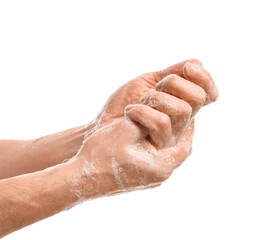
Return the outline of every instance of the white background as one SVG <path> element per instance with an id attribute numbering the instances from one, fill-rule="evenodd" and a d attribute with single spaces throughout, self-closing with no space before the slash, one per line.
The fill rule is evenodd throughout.
<path id="1" fill-rule="evenodd" d="M 201 110 L 196 119 L 196 128 L 192 156 L 159 188 L 90 201 L 7 236 L 6 240 L 29 239 L 180 239 L 188 240 L 193 239 L 219 240 L 224 239 L 269 239 L 269 206 L 268 107 L 269 76 L 268 58 L 269 52 L 268 21 L 269 23 L 267 1 L 215 1 L 193 1 L 189 0 L 167 1 L 67 1 L 54 0 L 38 1 L 15 1 L 1 0 L 0 5 L 0 95 L 1 111 L 0 138 L 30 139 L 86 123 L 94 118 L 112 92 L 127 81 L 143 73 L 160 69 L 187 58 L 199 58 L 214 77 L 221 96 L 217 102 Z"/>

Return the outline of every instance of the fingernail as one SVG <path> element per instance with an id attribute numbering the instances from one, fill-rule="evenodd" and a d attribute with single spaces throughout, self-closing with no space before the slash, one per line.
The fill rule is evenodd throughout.
<path id="1" fill-rule="evenodd" d="M 185 67 L 185 69 L 188 73 L 192 74 L 196 72 L 198 72 L 202 69 L 201 68 L 200 64 L 193 63 L 187 62 L 184 67 Z"/>
<path id="2" fill-rule="evenodd" d="M 133 105 L 127 105 L 129 106 L 125 107 L 125 111 L 129 111 L 135 106 Z"/>

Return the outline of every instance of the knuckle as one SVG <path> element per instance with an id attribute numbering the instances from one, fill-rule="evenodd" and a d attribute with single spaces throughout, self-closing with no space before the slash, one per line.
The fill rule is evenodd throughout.
<path id="1" fill-rule="evenodd" d="M 157 84 L 156 89 L 161 91 L 165 88 L 171 86 L 172 83 L 176 81 L 178 76 L 175 74 L 171 74 L 165 77 Z"/>
<path id="2" fill-rule="evenodd" d="M 215 102 L 218 98 L 218 91 L 217 90 L 213 92 L 212 92 L 210 96 L 210 98 L 211 102 Z"/>
<path id="3" fill-rule="evenodd" d="M 152 93 L 143 97 L 140 100 L 142 101 L 140 102 L 146 105 L 151 107 L 155 107 L 157 103 L 161 100 L 161 95 L 160 97 L 161 92 L 156 92 Z"/>
<path id="4" fill-rule="evenodd" d="M 181 105 L 183 105 L 182 108 L 181 114 L 182 114 L 184 118 L 190 118 L 190 117 L 192 114 L 192 108 L 190 104 L 186 102 L 183 104 Z"/>
<path id="5" fill-rule="evenodd" d="M 152 94 L 152 99 L 154 99 L 156 101 L 160 101 L 162 99 L 163 93 L 161 92 L 154 92 L 156 93 Z"/>
<path id="6" fill-rule="evenodd" d="M 199 105 L 203 105 L 206 101 L 207 97 L 206 93 L 200 86 L 199 89 L 196 94 L 196 101 Z"/>
<path id="7" fill-rule="evenodd" d="M 161 100 L 160 93 L 161 92 L 156 92 L 152 94 L 151 94 L 149 98 L 148 104 L 150 105 L 148 106 L 155 107 L 157 103 Z"/>
<path id="8" fill-rule="evenodd" d="M 158 121 L 159 125 L 160 128 L 165 129 L 169 127 L 171 122 L 169 117 L 166 115 L 162 115 L 159 119 Z"/>
<path id="9" fill-rule="evenodd" d="M 164 101 L 165 103 L 165 99 L 164 94 L 166 93 L 161 92 L 157 92 L 153 94 L 151 101 L 151 103 L 153 107 L 157 107 L 161 105 L 163 105 Z"/>

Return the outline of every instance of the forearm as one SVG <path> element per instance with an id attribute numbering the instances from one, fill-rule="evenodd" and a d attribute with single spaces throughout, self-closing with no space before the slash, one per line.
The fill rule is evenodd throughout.
<path id="1" fill-rule="evenodd" d="M 85 132 L 90 130 L 94 124 L 88 124 L 90 125 L 77 127 L 53 134 L 32 140 L 0 140 L 0 179 L 7 178 L 23 174 L 37 171 L 42 170 L 48 167 L 61 163 L 66 159 L 73 157 L 81 146 L 83 141 Z"/>
<path id="2" fill-rule="evenodd" d="M 51 168 L 41 171 L 7 179 L 0 181 L 0 238 L 14 231 L 55 214 L 73 205 L 78 200 L 76 195 L 70 191 L 70 180 L 74 171 L 73 167 L 69 164 L 61 164 Z"/>

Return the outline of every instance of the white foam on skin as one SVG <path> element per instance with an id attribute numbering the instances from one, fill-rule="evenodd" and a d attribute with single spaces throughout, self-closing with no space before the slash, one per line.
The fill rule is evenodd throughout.
<path id="1" fill-rule="evenodd" d="M 133 158 L 134 159 L 141 159 L 141 161 L 144 161 L 151 165 L 152 167 L 156 165 L 156 163 L 155 159 L 157 155 L 157 151 L 152 149 L 147 151 L 143 149 L 139 150 L 138 151 L 137 146 L 134 146 L 130 145 L 125 147 L 126 151 L 131 155 L 129 156 Z"/>
<path id="2" fill-rule="evenodd" d="M 191 66 L 193 67 L 189 68 L 189 73 L 193 73 L 192 74 L 197 72 L 201 72 L 202 68 L 203 67 L 199 64 L 193 63 L 191 63 Z"/>
<path id="3" fill-rule="evenodd" d="M 111 160 L 111 166 L 115 179 L 115 181 L 117 185 L 120 189 L 124 189 L 124 185 L 122 180 L 121 179 L 122 168 L 120 168 L 118 163 L 117 163 L 115 158 L 113 157 Z"/>
<path id="4" fill-rule="evenodd" d="M 152 92 L 147 95 L 140 98 L 140 102 L 154 108 L 158 108 L 161 105 L 168 110 L 166 111 L 169 112 L 173 111 L 173 117 L 171 113 L 170 119 L 171 117 L 171 119 L 173 134 L 175 131 L 176 135 L 179 128 L 181 132 L 182 131 L 182 127 L 189 124 L 189 117 L 185 115 L 187 114 L 182 114 L 182 111 L 184 111 L 184 107 L 181 107 L 175 108 L 173 100 L 166 94 L 163 95 L 164 99 L 160 102 L 156 100 L 157 98 L 157 92 Z M 174 139 L 177 141 L 178 137 Z M 187 124 L 185 123 L 188 122 Z"/>
<path id="5" fill-rule="evenodd" d="M 155 148 L 145 149 L 142 139 L 138 140 L 139 136 L 141 139 L 141 129 L 134 124 L 131 119 L 126 119 L 123 121 L 128 121 L 129 130 L 134 133 L 129 140 L 130 142 L 128 145 L 122 146 L 122 151 L 126 151 L 131 165 L 137 173 L 137 178 L 128 176 L 128 169 L 125 169 L 121 166 L 122 156 L 118 155 L 113 148 L 116 147 L 117 139 L 113 136 L 113 132 L 116 131 L 120 134 L 121 129 L 116 129 L 118 122 L 123 120 L 122 118 L 116 119 L 110 124 L 102 126 L 100 124 L 100 120 L 105 113 L 105 108 L 97 119 L 92 122 L 93 126 L 90 130 L 85 133 L 82 145 L 75 157 L 69 160 L 70 162 L 74 161 L 81 152 L 82 149 L 88 139 L 93 136 L 101 136 L 104 138 L 110 137 L 112 141 L 110 146 L 104 146 L 104 150 L 109 154 L 111 153 L 110 158 L 104 160 L 106 170 L 112 172 L 117 189 L 117 190 L 108 192 L 103 196 L 109 196 L 124 192 L 127 192 L 137 190 L 142 190 L 159 186 L 162 182 L 158 181 L 158 174 L 165 174 L 165 171 L 158 171 L 158 162 L 159 153 Z M 95 159 L 97 160 L 85 161 L 82 166 L 73 176 L 69 178 L 70 191 L 76 195 L 78 201 L 70 207 L 89 199 L 88 196 L 90 196 L 89 192 L 85 193 L 84 186 L 81 186 L 81 178 L 88 179 L 94 184 L 98 185 L 98 168 L 96 164 L 98 161 L 102 162 L 102 159 Z M 181 145 L 187 153 L 189 153 L 192 145 L 184 139 L 181 139 Z M 175 159 L 168 154 L 162 158 L 164 163 L 174 163 Z M 153 106 L 157 104 L 156 100 L 154 99 L 153 95 L 148 95 L 146 100 Z M 155 179 L 147 176 L 148 172 L 153 173 L 151 172 L 157 171 Z M 138 164 L 142 163 L 146 163 L 147 169 L 141 171 L 141 166 Z M 98 192 L 92 192 L 92 199 L 100 195 Z M 166 99 L 167 108 L 172 107 L 169 99 Z M 177 150 L 175 148 L 169 148 L 171 149 L 170 153 Z M 170 176 L 168 168 L 166 177 Z M 148 182 L 148 178 L 152 180 L 154 182 Z M 89 188 L 90 190 L 96 191 L 98 190 Z"/>
<path id="6" fill-rule="evenodd" d="M 88 187 L 86 193 L 84 187 L 81 182 L 82 178 L 86 178 L 90 179 L 91 182 L 95 182 L 97 181 L 95 176 L 98 172 L 98 171 L 94 166 L 94 162 L 91 162 L 85 161 L 81 169 L 68 179 L 70 193 L 74 193 L 77 197 L 77 201 L 66 208 L 66 210 L 67 210 L 87 200 L 90 200 L 95 198 L 95 190 L 93 190 L 90 193 Z M 75 161 L 75 158 L 71 159 Z M 91 195 L 94 197 L 89 197 Z"/>
<path id="7" fill-rule="evenodd" d="M 113 125 L 111 123 L 108 128 L 107 126 L 101 133 L 101 135 L 109 135 L 114 129 Z"/>
<path id="8" fill-rule="evenodd" d="M 111 157 L 111 168 L 114 175 L 115 182 L 118 187 L 118 189 L 114 191 L 108 192 L 102 197 L 109 196 L 121 193 L 126 192 L 137 190 L 141 190 L 149 188 L 152 188 L 161 184 L 160 182 L 148 183 L 146 182 L 144 177 L 139 177 L 141 178 L 135 180 L 135 182 L 139 182 L 139 186 L 129 187 L 128 184 L 128 175 L 123 169 L 118 162 L 116 157 Z M 93 198 L 87 199 L 89 198 L 84 197 L 90 193 L 85 194 L 82 187 L 80 182 L 82 177 L 88 177 L 92 182 L 96 182 L 98 180 L 94 177 L 98 174 L 98 169 L 94 165 L 95 162 L 100 161 L 98 160 L 93 162 L 85 161 L 80 171 L 79 171 L 69 179 L 70 188 L 70 192 L 74 193 L 78 199 L 77 203 L 74 204 L 68 207 L 68 209 L 86 200 L 94 199 Z M 136 159 L 146 162 L 152 169 L 156 168 L 156 163 L 155 159 L 157 155 L 157 151 L 153 149 L 147 150 L 137 148 L 137 145 L 130 145 L 126 147 L 126 149 L 132 159 L 134 166 L 136 166 Z M 95 194 L 93 192 L 93 197 Z M 123 184 L 126 183 L 127 185 Z"/>
<path id="9" fill-rule="evenodd" d="M 98 174 L 98 169 L 94 166 L 94 162 L 91 162 L 85 161 L 81 170 L 81 175 L 84 176 L 85 176 L 94 181 L 96 181 L 96 179 L 95 175 Z"/>

